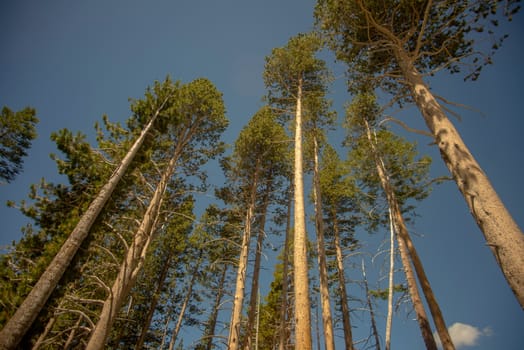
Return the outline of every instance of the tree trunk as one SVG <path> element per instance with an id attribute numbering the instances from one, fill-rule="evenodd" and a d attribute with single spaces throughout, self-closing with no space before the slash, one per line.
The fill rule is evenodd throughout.
<path id="1" fill-rule="evenodd" d="M 170 266 L 172 254 L 168 254 L 167 258 L 162 267 L 160 275 L 158 279 L 157 287 L 154 294 L 150 304 L 149 309 L 143 324 L 140 335 L 135 346 L 135 350 L 139 350 L 143 347 L 150 325 L 150 324 L 163 288 L 166 277 Z"/>
<path id="2" fill-rule="evenodd" d="M 180 311 L 178 319 L 174 329 L 172 335 L 169 345 L 169 350 L 173 350 L 178 336 L 179 331 L 180 331 L 183 319 L 193 293 L 193 289 L 196 278 L 198 274 L 198 270 L 200 266 L 201 260 L 202 250 L 200 250 L 197 262 L 193 271 L 191 279 L 188 286 L 188 290 Z"/>
<path id="3" fill-rule="evenodd" d="M 154 122 L 170 97 L 169 95 L 163 102 L 152 117 L 119 165 L 80 219 L 75 227 L 49 265 L 18 309 L 0 332 L 0 350 L 14 350 L 32 324 L 47 301 L 49 297 L 58 284 L 82 243 L 88 235 L 90 229 L 134 158 L 144 141 L 146 136 L 153 126 Z"/>
<path id="4" fill-rule="evenodd" d="M 318 155 L 319 149 L 318 143 L 316 137 L 313 137 L 314 149 L 314 159 L 313 190 L 315 206 L 315 218 L 317 242 L 318 262 L 319 268 L 320 294 L 322 310 L 322 321 L 324 333 L 324 344 L 326 350 L 334 350 L 334 333 L 333 328 L 329 294 L 328 275 L 325 248 L 321 198 Z"/>
<path id="5" fill-rule="evenodd" d="M 259 288 L 259 280 L 263 245 L 265 233 L 265 225 L 267 210 L 269 203 L 269 194 L 272 190 L 270 185 L 266 190 L 263 207 L 259 224 L 258 235 L 256 245 L 256 251 L 250 295 L 250 302 L 248 315 L 248 319 L 246 327 L 246 333 L 244 349 L 246 350 L 250 350 L 252 346 L 252 333 L 255 322 L 255 317 L 257 314 L 257 304 Z"/>
<path id="6" fill-rule="evenodd" d="M 385 349 L 390 350 L 391 346 L 391 334 L 392 322 L 393 306 L 394 284 L 394 266 L 395 246 L 394 242 L 395 238 L 395 233 L 393 225 L 393 220 L 390 207 L 388 208 L 388 212 L 390 228 L 390 254 L 389 279 L 388 283 L 389 287 L 388 294 L 388 310 L 386 322 L 385 343 Z"/>
<path id="7" fill-rule="evenodd" d="M 409 58 L 406 53 L 399 49 L 395 53 L 403 74 L 409 85 L 413 97 L 424 118 L 426 124 L 434 137 L 442 158 L 452 175 L 469 208 L 471 213 L 484 235 L 486 241 L 519 303 L 524 309 L 524 235 L 501 200 L 487 177 L 461 138 L 458 132 L 450 121 Z"/>
<path id="8" fill-rule="evenodd" d="M 354 350 L 352 335 L 352 329 L 350 319 L 350 311 L 348 303 L 348 296 L 346 288 L 345 272 L 344 265 L 342 250 L 340 240 L 340 236 L 337 218 L 336 217 L 336 213 L 332 213 L 333 226 L 334 236 L 334 243 L 336 252 L 337 268 L 338 279 L 339 285 L 340 301 L 342 312 L 343 325 L 344 333 L 344 339 L 347 350 Z"/>
<path id="9" fill-rule="evenodd" d="M 372 304 L 371 297 L 367 280 L 365 269 L 364 260 L 362 260 L 362 265 L 361 263 L 362 268 L 363 280 L 365 289 L 367 304 L 369 310 L 371 322 L 372 333 L 375 339 L 375 348 L 376 350 L 380 350 L 381 349 L 380 345 L 380 341 L 376 324 L 373 306 Z"/>
<path id="10" fill-rule="evenodd" d="M 289 193 L 287 207 L 287 215 L 284 246 L 283 266 L 282 279 L 282 290 L 281 301 L 280 316 L 279 339 L 279 350 L 285 350 L 287 347 L 289 335 L 287 324 L 288 306 L 288 284 L 289 250 L 291 227 L 291 209 L 293 192 L 289 188 Z"/>
<path id="11" fill-rule="evenodd" d="M 250 202 L 246 213 L 245 222 L 245 226 L 242 241 L 237 273 L 236 286 L 228 340 L 228 350 L 236 350 L 239 348 L 240 334 L 241 318 L 244 296 L 246 275 L 246 271 L 248 262 L 249 249 L 251 234 L 251 229 L 254 213 L 259 172 L 259 166 L 257 163 L 254 173 L 254 179 L 251 187 Z"/>
<path id="12" fill-rule="evenodd" d="M 87 345 L 86 350 L 98 350 L 103 348 L 112 326 L 123 302 L 129 293 L 135 282 L 138 274 L 138 270 L 142 265 L 145 258 L 145 250 L 151 241 L 155 223 L 159 215 L 162 199 L 170 179 L 173 174 L 183 146 L 179 143 L 175 149 L 173 157 L 170 160 L 162 176 L 145 213 L 142 221 L 127 252 L 125 259 L 122 264 L 117 277 L 111 289 L 110 294 L 104 303 L 100 318 L 96 325 Z"/>
<path id="13" fill-rule="evenodd" d="M 215 301 L 213 307 L 211 311 L 212 312 L 204 335 L 207 339 L 206 338 L 205 350 L 212 350 L 213 344 L 213 338 L 215 334 L 215 330 L 218 318 L 218 312 L 220 304 L 221 303 L 224 289 L 224 285 L 226 277 L 228 266 L 224 264 L 217 292 L 216 291 Z"/>
<path id="14" fill-rule="evenodd" d="M 381 184 L 386 196 L 389 208 L 393 218 L 392 222 L 395 230 L 398 234 L 397 236 L 401 258 L 406 274 L 408 285 L 421 330 L 427 349 L 432 349 L 436 350 L 436 346 L 426 314 L 419 295 L 418 290 L 409 259 L 408 253 L 414 264 L 433 318 L 438 332 L 445 350 L 455 350 L 438 305 L 434 297 L 421 263 L 412 244 L 407 230 L 394 192 L 389 179 L 386 168 L 380 155 L 376 149 L 367 120 L 364 120 L 366 127 L 367 136 L 375 161 L 377 172 L 379 176 Z M 416 256 L 416 262 L 412 259 Z"/>
<path id="15" fill-rule="evenodd" d="M 294 194 L 295 201 L 294 206 L 294 223 L 295 227 L 294 242 L 294 279 L 295 301 L 295 348 L 298 350 L 312 350 L 311 323 L 311 315 L 309 295 L 308 267 L 307 248 L 307 237 L 305 225 L 304 193 L 303 182 L 302 138 L 302 81 L 300 78 L 298 86 L 296 105 L 295 125 L 294 184 L 295 189 Z"/>

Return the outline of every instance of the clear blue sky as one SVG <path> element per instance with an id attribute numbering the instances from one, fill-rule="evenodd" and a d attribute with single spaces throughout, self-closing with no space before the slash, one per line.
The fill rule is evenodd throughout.
<path id="1" fill-rule="evenodd" d="M 20 227 L 26 223 L 24 216 L 4 205 L 8 199 L 19 201 L 26 196 L 30 184 L 38 182 L 41 177 L 55 181 L 59 180 L 49 154 L 57 151 L 49 139 L 50 132 L 63 128 L 83 131 L 94 141 L 93 125 L 105 113 L 114 121 L 124 121 L 130 116 L 128 97 L 139 98 L 153 81 L 163 79 L 168 75 L 186 82 L 201 76 L 209 78 L 223 93 L 231 125 L 225 135 L 226 141 L 232 143 L 241 128 L 262 104 L 260 100 L 265 91 L 261 76 L 265 57 L 275 47 L 284 45 L 290 36 L 313 28 L 313 0 L 248 1 L 233 0 L 151 1 L 3 1 L 0 5 L 0 48 L 0 104 L 17 110 L 29 105 L 36 108 L 40 119 L 37 138 L 26 161 L 24 173 L 11 184 L 0 187 L 0 245 L 6 245 L 20 237 Z M 476 327 L 481 334 L 470 349 L 524 349 L 524 313 L 511 293 L 455 185 L 450 183 L 437 188 L 418 210 L 420 216 L 414 228 L 415 241 L 448 325 L 462 323 Z M 521 181 L 524 177 L 522 132 L 524 125 L 523 99 L 524 63 L 524 14 L 519 14 L 507 29 L 510 37 L 495 58 L 495 64 L 485 69 L 478 82 L 465 83 L 459 78 L 447 76 L 435 78 L 434 91 L 451 100 L 472 106 L 483 113 L 461 110 L 462 121 L 457 123 L 458 129 L 520 226 L 524 228 L 524 202 Z M 394 320 L 393 348 L 414 350 L 424 348 L 416 323 L 402 311 Z M 410 135 L 411 139 L 418 139 L 422 150 L 434 156 L 433 175 L 448 174 L 435 149 L 427 146 L 429 142 Z M 338 111 L 348 99 L 341 78 L 333 87 L 333 97 Z M 415 109 L 408 109 L 403 120 L 424 129 Z M 354 319 L 356 335 L 366 334 L 369 326 L 365 320 Z M 270 279 L 272 272 L 269 268 L 266 279 Z"/>

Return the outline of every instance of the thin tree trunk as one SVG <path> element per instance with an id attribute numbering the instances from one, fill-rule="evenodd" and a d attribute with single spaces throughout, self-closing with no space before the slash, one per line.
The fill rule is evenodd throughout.
<path id="1" fill-rule="evenodd" d="M 394 284 L 394 268 L 395 246 L 394 242 L 395 238 L 395 233 L 394 229 L 393 220 L 390 207 L 388 209 L 390 229 L 390 250 L 389 273 L 389 279 L 388 283 L 389 287 L 388 294 L 388 310 L 386 322 L 385 343 L 385 349 L 390 350 L 391 346 L 391 332 L 392 324 L 393 306 Z"/>
<path id="2" fill-rule="evenodd" d="M 171 96 L 168 96 L 156 111 L 135 142 L 114 172 L 84 213 L 73 230 L 49 265 L 18 309 L 0 332 L 0 350 L 14 350 L 29 329 L 62 277 L 82 243 L 88 235 L 90 229 L 128 168 L 152 127 L 159 114 Z"/>
<path id="3" fill-rule="evenodd" d="M 319 267 L 320 293 L 322 312 L 322 320 L 324 335 L 324 344 L 326 350 L 334 350 L 334 335 L 330 302 L 329 294 L 328 275 L 325 248 L 321 198 L 318 155 L 319 149 L 318 143 L 316 137 L 313 137 L 314 149 L 314 159 L 313 190 L 315 206 L 315 218 L 317 242 L 318 262 Z"/>
<path id="4" fill-rule="evenodd" d="M 228 350 L 237 350 L 239 347 L 240 336 L 241 316 L 244 297 L 246 274 L 248 259 L 251 234 L 251 227 L 253 219 L 258 181 L 259 166 L 257 163 L 254 173 L 254 179 L 251 187 L 250 202 L 247 211 L 246 211 L 245 224 L 241 247 L 241 251 L 239 259 L 239 264 L 237 272 L 236 287 L 233 306 L 229 333 L 228 342 Z"/>
<path id="5" fill-rule="evenodd" d="M 74 327 L 69 334 L 69 335 L 63 347 L 65 350 L 69 349 L 74 338 L 76 334 L 76 332 L 82 320 L 83 316 L 79 316 L 79 317 Z"/>
<path id="6" fill-rule="evenodd" d="M 363 259 L 361 264 L 362 268 L 363 280 L 365 289 L 367 306 L 369 310 L 371 323 L 372 333 L 375 340 L 375 348 L 376 350 L 380 350 L 381 349 L 380 345 L 380 341 L 378 333 L 377 325 L 376 324 L 374 311 L 368 284 L 367 280 L 365 267 Z"/>
<path id="7" fill-rule="evenodd" d="M 397 237 L 402 261 L 406 274 L 408 285 L 421 330 L 427 349 L 436 350 L 436 344 L 421 300 L 418 291 L 415 278 L 409 261 L 408 254 L 413 259 L 411 252 L 414 248 L 410 251 L 408 242 L 409 236 L 393 190 L 383 161 L 375 146 L 371 133 L 368 121 L 364 120 L 366 127 L 367 136 L 375 161 L 377 172 L 379 176 L 382 187 L 386 195 L 387 200 L 393 219 L 394 230 L 400 234 Z M 424 285 L 429 286 L 425 273 L 422 277 L 417 269 L 418 278 L 426 278 L 421 284 L 426 297 L 429 305 L 431 297 L 432 305 L 430 307 L 435 324 L 445 350 L 452 350 L 454 347 L 435 299 L 431 290 L 424 289 Z M 420 269 L 423 270 L 420 261 L 418 261 Z M 414 263 L 416 270 L 418 265 Z M 438 312 L 432 312 L 438 308 Z M 427 298 L 430 294 L 430 299 Z"/>
<path id="8" fill-rule="evenodd" d="M 287 207 L 287 216 L 285 233 L 284 250 L 283 262 L 282 285 L 280 316 L 279 339 L 279 350 L 285 350 L 287 347 L 289 335 L 287 324 L 288 304 L 288 278 L 289 256 L 289 249 L 291 229 L 291 213 L 292 197 L 293 193 L 290 188 L 289 193 Z"/>
<path id="9" fill-rule="evenodd" d="M 100 317 L 91 336 L 87 345 L 86 350 L 98 350 L 103 348 L 112 326 L 117 315 L 124 300 L 135 283 L 138 273 L 138 269 L 142 266 L 145 255 L 145 251 L 151 240 L 154 226 L 160 211 L 161 202 L 169 181 L 174 171 L 181 152 L 182 144 L 178 143 L 173 156 L 166 167 L 138 229 L 129 248 L 110 293 L 104 304 Z"/>
<path id="10" fill-rule="evenodd" d="M 265 234 L 265 224 L 269 202 L 269 194 L 272 190 L 270 185 L 266 190 L 266 191 L 260 220 L 257 240 L 256 245 L 256 250 L 250 295 L 250 302 L 248 315 L 248 319 L 246 327 L 246 332 L 244 350 L 250 350 L 252 345 L 252 331 L 254 326 L 257 307 L 258 294 L 259 290 L 259 280 L 263 245 Z"/>
<path id="11" fill-rule="evenodd" d="M 45 339 L 53 327 L 56 322 L 57 318 L 54 314 L 53 317 L 51 317 L 47 323 L 43 333 L 41 333 L 39 337 L 35 343 L 32 348 L 32 350 L 38 350 L 42 345 Z"/>
<path id="12" fill-rule="evenodd" d="M 192 272 L 192 276 L 188 286 L 188 290 L 180 311 L 178 319 L 174 329 L 172 335 L 169 345 L 169 350 L 173 350 L 178 336 L 179 331 L 180 331 L 185 314 L 193 293 L 193 289 L 196 278 L 198 274 L 198 270 L 200 267 L 201 260 L 202 250 L 200 250 L 197 264 Z"/>
<path id="13" fill-rule="evenodd" d="M 302 79 L 299 80 L 296 104 L 295 125 L 294 186 L 295 190 L 294 217 L 295 232 L 294 237 L 294 279 L 295 301 L 295 346 L 296 350 L 312 350 L 311 324 L 311 315 L 309 295 L 308 267 L 307 248 L 307 237 L 305 225 L 304 193 L 303 182 L 302 137 Z"/>
<path id="14" fill-rule="evenodd" d="M 205 337 L 207 337 L 205 346 L 206 350 L 212 350 L 213 344 L 213 337 L 215 334 L 215 330 L 218 318 L 218 310 L 222 299 L 224 287 L 228 266 L 225 263 L 223 269 L 221 276 L 212 311 L 208 325 L 206 328 Z"/>
<path id="15" fill-rule="evenodd" d="M 157 287 L 154 294 L 150 304 L 149 309 L 143 324 L 139 338 L 135 346 L 135 349 L 138 350 L 142 349 L 146 337 L 149 330 L 150 324 L 158 302 L 161 292 L 163 288 L 166 277 L 170 266 L 172 254 L 169 254 L 166 261 L 164 263 L 157 283 Z"/>
<path id="16" fill-rule="evenodd" d="M 340 235 L 336 213 L 332 213 L 333 226 L 334 236 L 334 243 L 336 252 L 337 268 L 339 287 L 340 301 L 342 312 L 344 335 L 344 339 L 347 350 L 353 350 L 354 348 L 353 343 L 351 321 L 350 323 L 350 311 L 348 303 L 348 296 L 346 288 L 345 272 L 344 265 L 343 257 L 340 240 Z"/>
<path id="17" fill-rule="evenodd" d="M 404 76 L 409 84 L 413 98 L 422 114 L 427 126 L 433 135 L 438 146 L 441 156 L 456 182 L 460 191 L 464 197 L 471 213 L 484 235 L 486 241 L 519 303 L 524 309 L 524 235 L 501 200 L 487 177 L 461 138 L 458 132 L 450 121 L 409 58 L 406 53 L 399 49 L 395 53 Z"/>

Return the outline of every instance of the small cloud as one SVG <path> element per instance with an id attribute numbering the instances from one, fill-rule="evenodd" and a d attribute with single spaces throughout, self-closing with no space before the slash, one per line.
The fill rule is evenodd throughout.
<path id="1" fill-rule="evenodd" d="M 462 323 L 456 322 L 452 326 L 448 327 L 448 331 L 451 338 L 454 344 L 457 349 L 463 347 L 473 346 L 477 345 L 480 338 L 484 336 L 490 336 L 494 333 L 490 327 L 486 327 L 481 330 L 474 326 Z M 442 347 L 440 339 L 436 331 L 434 336 L 438 346 Z"/>

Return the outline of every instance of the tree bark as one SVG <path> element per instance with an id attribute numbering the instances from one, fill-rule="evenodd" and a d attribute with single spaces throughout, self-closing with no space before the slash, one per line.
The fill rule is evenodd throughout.
<path id="1" fill-rule="evenodd" d="M 425 83 L 407 54 L 400 49 L 396 49 L 395 54 L 412 94 L 413 98 L 421 112 L 427 126 L 433 135 L 438 146 L 442 158 L 452 175 L 469 208 L 470 212 L 484 235 L 486 243 L 492 252 L 514 294 L 523 309 L 524 307 L 524 235 L 501 200 L 487 177 L 465 144 L 457 131 Z"/>
<path id="2" fill-rule="evenodd" d="M 388 286 L 389 284 L 388 297 L 388 310 L 386 322 L 385 343 L 385 349 L 390 350 L 391 346 L 391 334 L 392 322 L 393 306 L 394 284 L 394 266 L 395 246 L 394 242 L 395 238 L 395 233 L 394 229 L 393 220 L 390 207 L 388 208 L 388 212 L 390 228 L 390 247 L 389 276 Z"/>
<path id="3" fill-rule="evenodd" d="M 319 147 L 316 137 L 313 136 L 314 151 L 313 149 L 314 157 L 313 186 L 313 193 L 315 205 L 315 221 L 316 227 L 317 245 L 320 287 L 320 293 L 322 312 L 322 321 L 324 333 L 324 344 L 326 350 L 334 350 L 334 335 L 331 310 L 329 293 L 328 276 L 325 247 L 323 222 L 319 172 L 319 162 L 318 157 Z"/>
<path id="4" fill-rule="evenodd" d="M 213 337 L 215 334 L 215 330 L 218 318 L 218 312 L 219 308 L 222 298 L 224 289 L 224 285 L 227 273 L 228 265 L 224 264 L 217 292 L 215 298 L 215 300 L 210 318 L 204 336 L 207 337 L 205 347 L 206 350 L 212 350 L 213 344 Z"/>
<path id="5" fill-rule="evenodd" d="M 362 265 L 361 263 L 362 268 L 363 280 L 365 289 L 367 304 L 369 310 L 371 322 L 371 326 L 373 337 L 374 335 L 375 343 L 375 348 L 376 350 L 380 350 L 381 349 L 380 345 L 380 341 L 376 324 L 374 311 L 369 290 L 365 269 L 364 260 L 362 260 Z"/>
<path id="6" fill-rule="evenodd" d="M 135 142 L 107 182 L 101 189 L 97 196 L 92 202 L 47 268 L 13 316 L 9 320 L 0 332 L 0 350 L 14 350 L 29 329 L 62 277 L 101 211 L 125 173 L 144 141 L 146 136 L 152 128 L 156 119 L 170 97 L 169 95 L 156 111 Z"/>
<path id="7" fill-rule="evenodd" d="M 173 350 L 180 330 L 181 328 L 183 319 L 193 293 L 193 289 L 195 281 L 197 276 L 201 261 L 202 250 L 200 250 L 198 259 L 194 269 L 192 275 L 191 279 L 189 283 L 187 293 L 181 308 L 177 322 L 173 331 L 168 350 Z"/>
<path id="8" fill-rule="evenodd" d="M 228 350 L 236 350 L 239 348 L 240 336 L 241 316 L 243 304 L 245 287 L 246 272 L 248 261 L 249 249 L 251 234 L 251 229 L 254 213 L 259 172 L 259 166 L 257 163 L 254 173 L 254 179 L 251 185 L 250 203 L 246 212 L 245 221 L 245 226 L 242 240 L 240 257 L 239 258 L 239 264 L 237 272 L 236 287 L 233 306 L 229 333 L 228 342 Z"/>
<path id="9" fill-rule="evenodd" d="M 244 349 L 246 350 L 250 350 L 252 346 L 252 332 L 255 325 L 255 317 L 257 314 L 257 304 L 259 289 L 259 280 L 263 245 L 265 233 L 265 225 L 267 210 L 269 203 L 269 194 L 272 190 L 270 184 L 266 191 L 260 220 L 256 245 L 256 249 L 255 260 L 253 268 L 253 274 L 250 295 L 250 302 L 248 316 L 248 321 L 246 327 L 246 333 Z"/>
<path id="10" fill-rule="evenodd" d="M 281 302 L 280 315 L 279 338 L 279 350 L 285 350 L 287 347 L 289 335 L 287 324 L 288 306 L 288 288 L 289 247 L 291 231 L 291 209 L 293 192 L 289 189 L 287 208 L 287 217 L 285 233 L 284 250 L 283 262 L 282 283 L 282 289 Z"/>
<path id="11" fill-rule="evenodd" d="M 139 350 L 143 347 L 151 322 L 154 313 L 163 288 L 167 273 L 170 267 L 171 261 L 171 255 L 169 254 L 167 258 L 162 267 L 160 275 L 158 279 L 157 286 L 149 307 L 148 312 L 145 319 L 141 330 L 140 335 L 135 345 L 135 350 Z"/>
<path id="12" fill-rule="evenodd" d="M 294 186 L 294 223 L 295 227 L 294 242 L 294 279 L 295 301 L 295 350 L 312 350 L 311 324 L 311 315 L 309 295 L 308 265 L 307 250 L 307 236 L 305 226 L 304 192 L 303 183 L 302 126 L 302 79 L 299 79 L 296 103 L 295 123 Z"/>
<path id="13" fill-rule="evenodd" d="M 415 310 L 419 318 L 419 323 L 424 340 L 428 349 L 436 349 L 436 344 L 419 295 L 415 279 L 408 256 L 411 257 L 434 321 L 439 335 L 445 350 L 454 350 L 454 346 L 450 337 L 441 312 L 428 281 L 419 258 L 411 241 L 401 212 L 384 163 L 381 156 L 376 149 L 375 145 L 368 122 L 364 120 L 366 127 L 367 136 L 375 161 L 377 172 L 379 176 L 382 188 L 385 192 L 395 231 L 398 233 L 398 243 L 402 261 L 406 274 L 408 285 L 412 299 Z"/>
<path id="14" fill-rule="evenodd" d="M 145 258 L 145 250 L 151 241 L 154 228 L 154 224 L 158 217 L 163 196 L 166 190 L 169 180 L 174 172 L 183 145 L 179 143 L 176 147 L 173 155 L 164 171 L 140 225 L 127 252 L 116 279 L 111 289 L 110 294 L 105 302 L 99 319 L 92 333 L 86 348 L 86 350 L 98 350 L 103 348 L 115 319 L 120 309 L 123 302 L 136 281 L 139 269 L 142 265 Z"/>
<path id="15" fill-rule="evenodd" d="M 334 236 L 334 243 L 336 252 L 337 268 L 338 279 L 339 285 L 340 301 L 342 312 L 344 335 L 344 339 L 347 350 L 353 350 L 354 348 L 353 343 L 351 321 L 350 323 L 350 311 L 348 303 L 348 296 L 346 288 L 345 271 L 342 250 L 340 240 L 340 235 L 336 213 L 332 213 L 333 226 Z"/>

